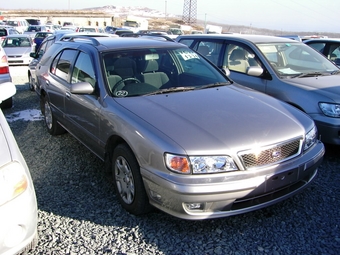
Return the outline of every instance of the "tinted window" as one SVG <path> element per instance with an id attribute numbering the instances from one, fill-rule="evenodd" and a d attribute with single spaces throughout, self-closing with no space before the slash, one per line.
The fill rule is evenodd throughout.
<path id="1" fill-rule="evenodd" d="M 61 52 L 60 57 L 56 58 L 54 62 L 53 63 L 53 70 L 55 74 L 56 75 L 62 79 L 66 81 L 68 81 L 68 78 L 70 73 L 72 61 L 73 61 L 78 53 L 78 51 L 74 50 L 63 50 L 65 51 Z"/>
<path id="2" fill-rule="evenodd" d="M 85 82 L 89 82 L 93 87 L 95 86 L 95 82 L 96 80 L 93 65 L 91 59 L 89 55 L 82 52 L 81 52 L 78 57 L 75 64 L 72 75 L 71 83 Z"/>
<path id="3" fill-rule="evenodd" d="M 223 41 L 200 41 L 196 46 L 195 50 L 202 54 L 204 56 L 216 65 L 218 65 L 219 56 L 221 52 L 223 45 Z"/>
<path id="4" fill-rule="evenodd" d="M 320 52 L 322 52 L 325 46 L 325 43 L 320 42 L 318 43 L 314 43 L 308 44 L 309 46 Z"/>

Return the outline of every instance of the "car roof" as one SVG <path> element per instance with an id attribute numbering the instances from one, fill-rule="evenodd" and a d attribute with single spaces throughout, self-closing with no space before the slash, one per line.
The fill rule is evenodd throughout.
<path id="1" fill-rule="evenodd" d="M 119 37 L 115 38 L 109 37 L 98 37 L 94 38 L 92 37 L 76 36 L 72 39 L 68 38 L 69 39 L 63 42 L 78 42 L 79 39 L 83 42 L 91 43 L 93 45 L 100 51 L 110 51 L 113 49 L 121 50 L 128 49 L 137 49 L 162 48 L 181 47 L 188 48 L 184 45 L 180 44 L 176 42 L 161 40 L 157 39 L 153 39 L 150 37 L 133 38 L 129 37 Z M 59 41 L 62 42 L 64 41 Z"/>
<path id="2" fill-rule="evenodd" d="M 31 38 L 30 35 L 26 34 L 12 34 L 10 35 L 9 35 L 5 38 L 9 38 L 13 37 L 18 38 L 18 37 L 27 38 Z"/>
<path id="3" fill-rule="evenodd" d="M 313 42 L 339 42 L 340 44 L 340 38 L 314 38 L 316 39 L 312 39 L 304 40 L 304 43 Z"/>
<path id="4" fill-rule="evenodd" d="M 226 39 L 237 39 L 241 41 L 248 41 L 254 43 L 262 43 L 279 42 L 298 43 L 300 42 L 287 38 L 274 36 L 264 35 L 244 34 L 192 34 L 190 35 L 182 35 L 178 36 L 178 39 L 183 38 L 205 38 Z"/>

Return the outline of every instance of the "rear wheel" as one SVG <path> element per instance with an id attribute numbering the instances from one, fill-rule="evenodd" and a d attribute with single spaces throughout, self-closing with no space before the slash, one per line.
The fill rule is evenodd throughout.
<path id="1" fill-rule="evenodd" d="M 45 123 L 48 131 L 51 135 L 58 135 L 66 132 L 64 128 L 58 123 L 51 109 L 50 104 L 46 98 L 45 96 L 43 103 L 44 101 L 43 107 L 44 107 L 43 111 Z"/>
<path id="2" fill-rule="evenodd" d="M 127 211 L 135 215 L 138 215 L 149 212 L 151 209 L 140 172 L 140 168 L 138 163 L 133 153 L 129 147 L 125 144 L 121 144 L 116 147 L 113 153 L 112 166 L 113 178 L 115 190 L 119 200 L 123 208 Z"/>
<path id="3" fill-rule="evenodd" d="M 34 91 L 33 79 L 31 75 L 29 77 L 29 89 L 32 91 Z"/>

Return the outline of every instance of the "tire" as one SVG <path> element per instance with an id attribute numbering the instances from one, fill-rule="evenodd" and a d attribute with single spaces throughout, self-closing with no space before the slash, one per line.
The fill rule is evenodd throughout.
<path id="1" fill-rule="evenodd" d="M 113 153 L 112 164 L 112 169 L 114 185 L 118 199 L 124 209 L 130 213 L 136 215 L 144 214 L 151 210 L 151 206 L 148 199 L 140 172 L 140 168 L 138 163 L 134 155 L 129 147 L 125 144 L 119 144 L 115 149 Z"/>
<path id="2" fill-rule="evenodd" d="M 59 124 L 54 115 L 51 109 L 50 104 L 46 98 L 44 98 L 43 101 L 44 104 L 43 105 L 44 109 L 42 110 L 44 117 L 45 124 L 49 133 L 52 135 L 58 135 L 62 134 L 66 132 L 64 128 Z"/>
<path id="3" fill-rule="evenodd" d="M 34 91 L 35 90 L 34 87 L 33 83 L 33 79 L 31 75 L 29 75 L 29 87 L 30 91 Z"/>

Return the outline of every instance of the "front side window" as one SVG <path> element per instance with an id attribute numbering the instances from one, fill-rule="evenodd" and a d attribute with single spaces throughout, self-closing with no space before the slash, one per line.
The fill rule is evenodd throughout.
<path id="1" fill-rule="evenodd" d="M 75 63 L 74 70 L 73 68 L 71 83 L 85 82 L 89 82 L 94 88 L 95 86 L 95 80 L 96 82 L 95 74 L 93 66 L 91 59 L 89 55 L 81 51 Z"/>
<path id="2" fill-rule="evenodd" d="M 76 50 L 65 50 L 58 54 L 57 56 L 53 62 L 51 71 L 57 76 L 62 79 L 66 81 L 68 81 L 71 69 L 71 65 L 73 61 L 78 53 L 78 51 Z"/>
<path id="3" fill-rule="evenodd" d="M 247 73 L 248 68 L 252 66 L 260 66 L 260 63 L 253 52 L 249 49 L 245 47 L 238 45 L 230 43 L 229 43 L 226 48 L 226 54 L 224 58 L 224 66 L 228 66 L 229 70 L 238 72 L 243 73 Z"/>

